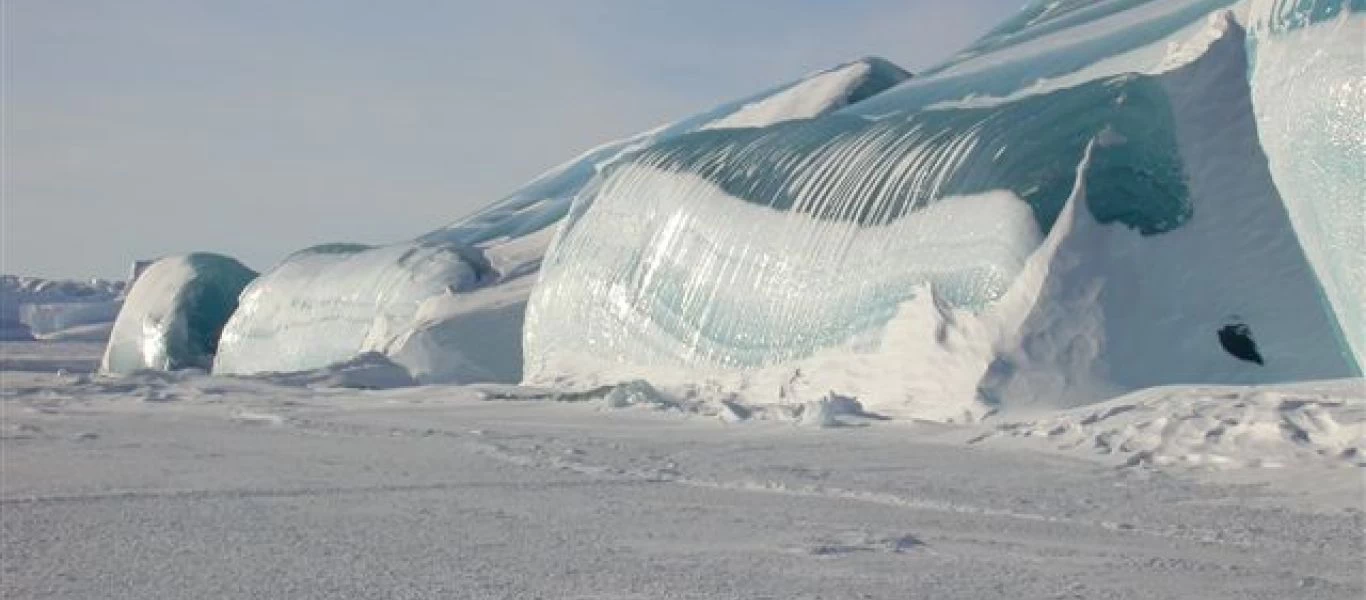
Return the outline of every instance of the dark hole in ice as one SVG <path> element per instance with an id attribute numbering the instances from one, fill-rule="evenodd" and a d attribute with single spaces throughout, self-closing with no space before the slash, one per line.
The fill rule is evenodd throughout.
<path id="1" fill-rule="evenodd" d="M 1224 326 L 1218 332 L 1218 338 L 1221 345 L 1229 354 L 1242 360 L 1262 365 L 1264 361 L 1258 350 L 1255 342 L 1252 337 L 1250 327 L 1242 323 L 1233 323 Z"/>

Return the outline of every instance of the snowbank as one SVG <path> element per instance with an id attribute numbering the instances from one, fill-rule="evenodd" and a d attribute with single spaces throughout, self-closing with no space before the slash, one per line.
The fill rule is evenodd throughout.
<path id="1" fill-rule="evenodd" d="M 1338 467 L 1366 467 L 1366 381 L 1358 379 L 1271 387 L 1159 387 L 1136 392 L 1101 403 L 1026 420 L 1010 420 L 973 439 L 973 443 L 1025 437 L 1061 451 L 1101 457 L 1127 467 L 1156 467 L 1212 469 Z"/>

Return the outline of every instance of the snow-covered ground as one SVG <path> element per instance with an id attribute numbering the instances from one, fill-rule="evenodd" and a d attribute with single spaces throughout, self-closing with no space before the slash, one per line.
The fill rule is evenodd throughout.
<path id="1" fill-rule="evenodd" d="M 92 376 L 100 345 L 42 342 L 0 344 L 0 597 L 11 598 L 1062 598 L 1362 598 L 1364 484 L 1360 427 L 1366 398 L 1361 380 L 1272 388 L 1158 388 L 1081 409 L 953 426 L 832 411 L 825 419 L 737 414 L 660 401 L 622 388 L 578 395 L 504 386 L 434 386 L 363 390 L 319 386 L 319 382 L 366 384 L 367 378 L 224 378 L 192 373 L 144 374 L 116 380 Z M 1239 460 L 1183 460 L 1183 456 L 1229 455 Z"/>

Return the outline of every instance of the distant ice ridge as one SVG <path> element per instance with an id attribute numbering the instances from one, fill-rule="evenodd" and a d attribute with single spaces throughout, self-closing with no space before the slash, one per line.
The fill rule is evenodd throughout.
<path id="1" fill-rule="evenodd" d="M 924 418 L 973 418 L 992 410 L 1075 405 L 1165 383 L 1260 383 L 1360 376 L 1359 361 L 1342 341 L 1363 294 L 1320 282 L 1338 254 L 1362 252 L 1351 240 L 1309 239 L 1287 211 L 1296 189 L 1277 189 L 1259 141 L 1259 127 L 1291 116 L 1254 113 L 1257 64 L 1250 62 L 1245 24 L 1263 10 L 1320 10 L 1298 5 L 1175 1 L 1038 4 L 949 63 L 862 103 L 814 120 L 723 132 L 702 131 L 657 143 L 607 167 L 578 197 L 549 254 L 528 309 L 525 341 L 527 382 L 592 385 L 641 377 L 682 389 L 697 381 L 765 402 L 800 402 L 802 393 L 856 396 L 870 410 Z M 1335 173 L 1330 186 L 1352 205 L 1324 210 L 1358 228 L 1364 180 Z M 1358 16 L 1339 16 L 1335 22 L 1360 40 L 1363 30 Z M 1366 105 L 1351 94 L 1339 102 L 1360 116 Z M 1329 247 L 1317 262 L 1300 245 Z M 1300 76 L 1333 80 L 1343 73 L 1330 71 Z"/>
<path id="2" fill-rule="evenodd" d="M 546 246 L 574 196 L 604 167 L 639 149 L 702 128 L 755 127 L 821 115 L 865 99 L 904 80 L 909 75 L 885 60 L 870 58 L 843 65 L 594 150 L 547 173 L 486 210 L 410 242 L 380 247 L 336 245 L 300 251 L 263 274 L 243 295 L 241 308 L 228 323 L 214 368 L 218 373 L 235 374 L 308 370 L 351 359 L 368 351 L 391 357 L 423 382 L 466 381 L 518 382 L 522 376 L 522 316 Z"/>
<path id="3" fill-rule="evenodd" d="M 100 368 L 103 373 L 128 374 L 143 370 L 167 371 L 194 368 L 209 369 L 219 344 L 219 337 L 225 323 L 236 308 L 239 294 L 257 274 L 232 258 L 208 253 L 193 253 L 160 259 L 147 268 L 133 284 L 115 322 Z"/>
<path id="4" fill-rule="evenodd" d="M 119 309 L 124 282 L 99 279 L 81 281 L 71 280 L 59 280 L 5 275 L 0 277 L 0 340 L 26 340 L 61 335 L 68 330 L 112 322 Z"/>

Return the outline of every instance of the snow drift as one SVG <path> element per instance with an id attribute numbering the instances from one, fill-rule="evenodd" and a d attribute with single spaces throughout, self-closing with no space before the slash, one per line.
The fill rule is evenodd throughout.
<path id="1" fill-rule="evenodd" d="M 100 368 L 104 373 L 127 374 L 142 370 L 175 370 L 189 368 L 209 368 L 219 344 L 219 337 L 224 325 L 237 306 L 238 295 L 257 274 L 232 258 L 208 253 L 193 253 L 160 259 L 147 268 L 134 283 L 115 322 Z"/>

